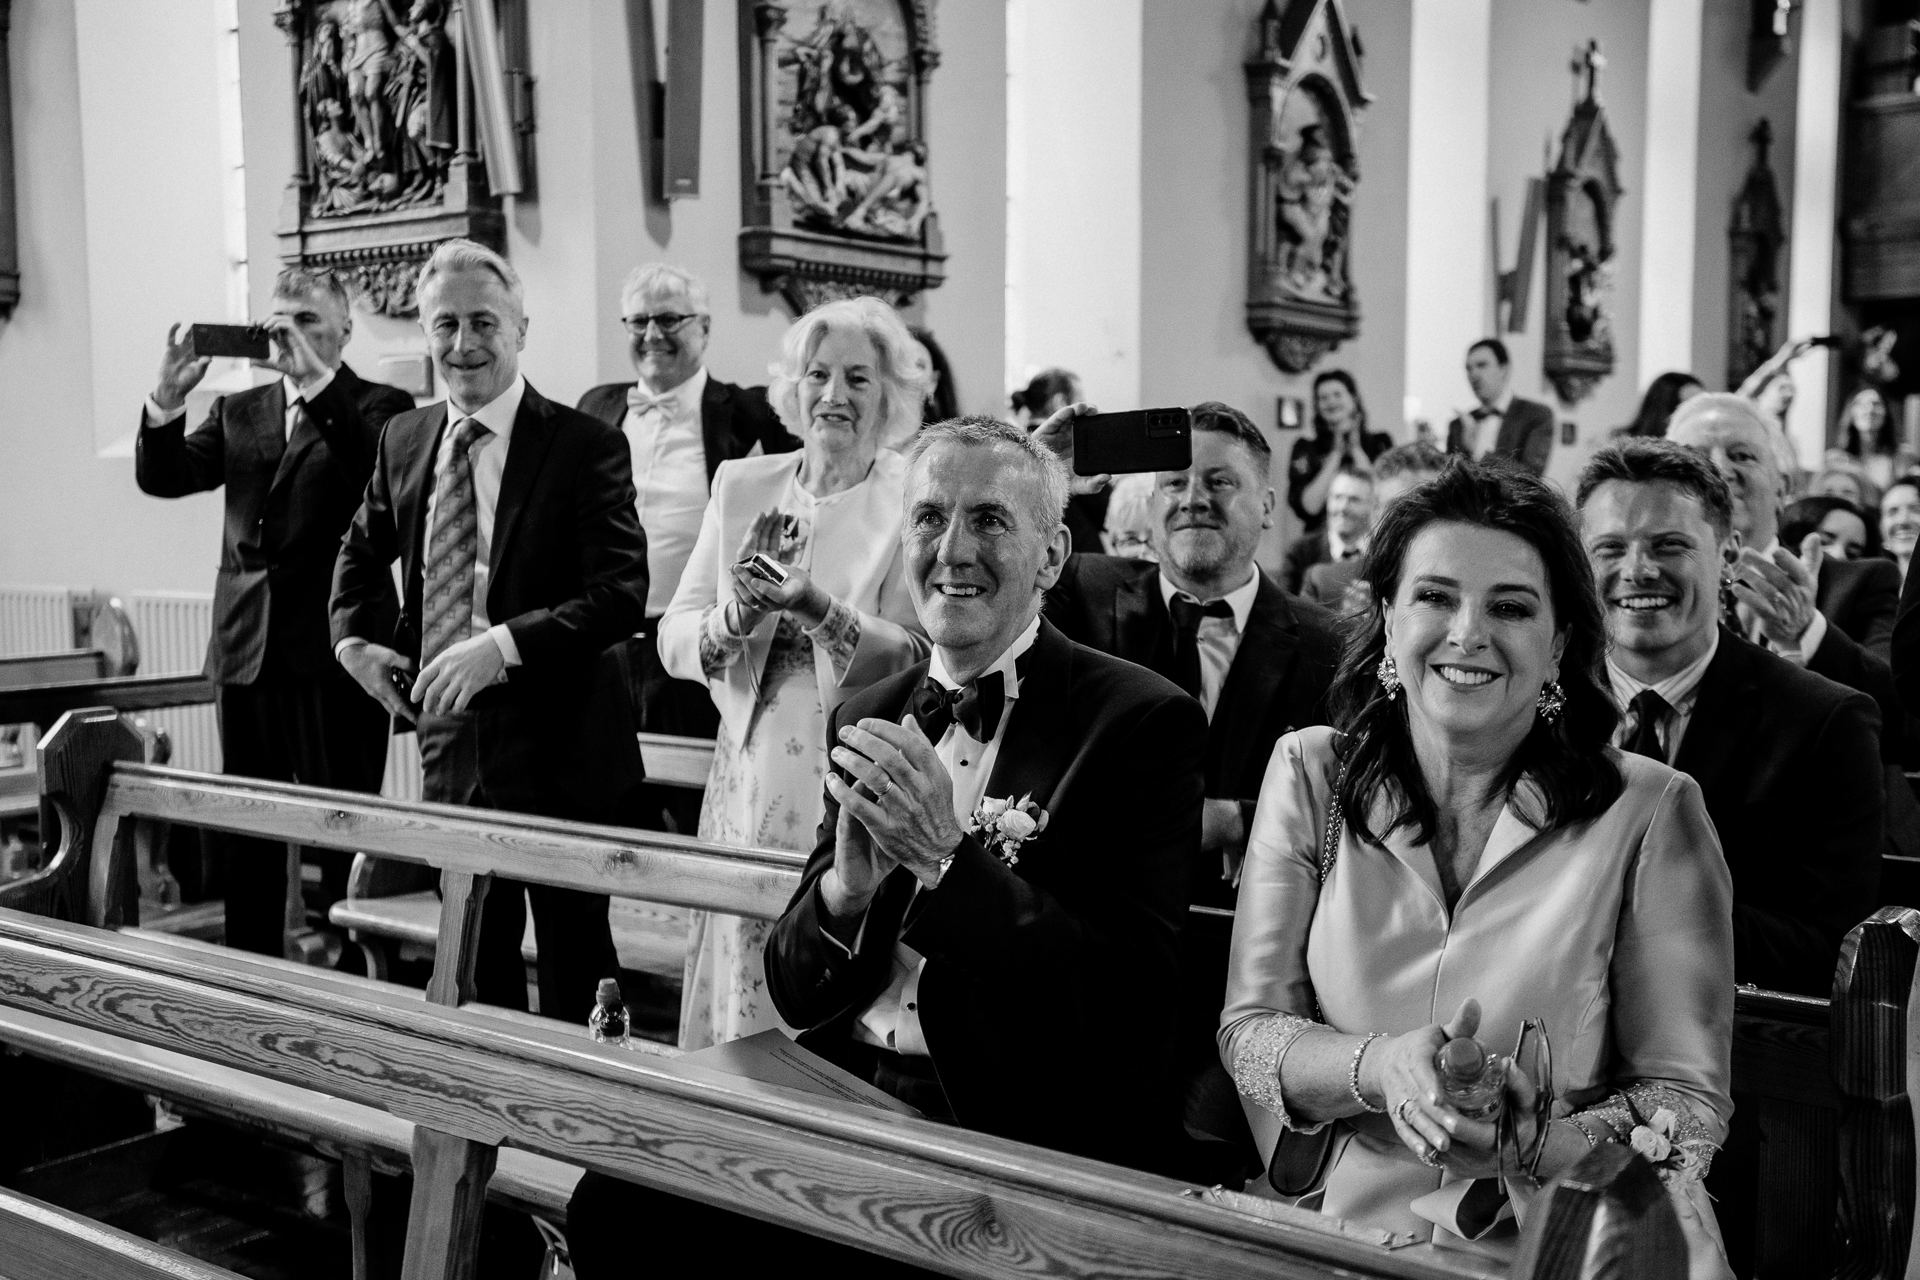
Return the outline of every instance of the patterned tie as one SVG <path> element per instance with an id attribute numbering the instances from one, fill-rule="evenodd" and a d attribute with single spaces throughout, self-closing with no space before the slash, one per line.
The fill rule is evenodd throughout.
<path id="1" fill-rule="evenodd" d="M 1634 733 L 1626 745 L 1628 751 L 1667 763 L 1667 756 L 1659 738 L 1658 729 L 1663 719 L 1672 709 L 1663 698 L 1651 689 L 1646 689 L 1634 696 L 1629 705 L 1637 717 L 1637 725 Z"/>
<path id="2" fill-rule="evenodd" d="M 474 418 L 465 418 L 454 429 L 450 458 L 436 481 L 434 522 L 429 537 L 422 606 L 425 620 L 420 657 L 423 668 L 447 647 L 467 637 L 473 617 L 473 592 L 478 545 L 477 507 L 470 454 L 473 444 L 492 433 Z"/>
<path id="3" fill-rule="evenodd" d="M 1176 631 L 1172 679 L 1196 699 L 1202 696 L 1202 674 L 1197 641 L 1197 632 L 1203 617 L 1233 618 L 1232 607 L 1223 598 L 1203 605 L 1182 594 L 1175 594 L 1169 602 L 1169 608 Z"/>

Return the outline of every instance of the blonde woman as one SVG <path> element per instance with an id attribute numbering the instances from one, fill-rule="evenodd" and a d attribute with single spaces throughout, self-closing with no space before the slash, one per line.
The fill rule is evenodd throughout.
<path id="1" fill-rule="evenodd" d="M 826 715 L 832 708 L 874 681 L 921 660 L 930 650 L 907 593 L 899 542 L 905 464 L 895 447 L 916 432 L 931 379 L 929 360 L 892 308 L 872 297 L 825 303 L 789 328 L 771 372 L 770 403 L 803 445 L 800 452 L 729 460 L 718 467 L 696 546 L 659 630 L 660 655 L 669 675 L 707 683 L 722 720 L 698 826 L 700 838 L 726 844 L 809 851 L 823 807 Z M 769 923 L 695 912 L 690 925 L 679 1036 L 682 1048 L 696 1049 L 781 1025 L 766 994 L 762 955 Z M 761 576 L 745 566 L 757 554 L 779 563 L 779 573 Z"/>

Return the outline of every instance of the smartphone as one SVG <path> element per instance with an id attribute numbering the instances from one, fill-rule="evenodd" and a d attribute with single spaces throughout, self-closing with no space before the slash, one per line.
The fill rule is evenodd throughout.
<path id="1" fill-rule="evenodd" d="M 268 330 L 259 325 L 192 324 L 190 331 L 196 357 L 222 357 L 267 360 L 270 355 Z"/>
<path id="2" fill-rule="evenodd" d="M 764 553 L 756 553 L 740 563 L 750 574 L 774 585 L 783 585 L 789 576 L 785 567 Z"/>
<path id="3" fill-rule="evenodd" d="M 388 680 L 399 694 L 403 702 L 412 703 L 411 691 L 416 679 L 416 673 L 407 671 L 397 667 L 389 667 L 388 672 Z"/>
<path id="4" fill-rule="evenodd" d="M 1074 472 L 1082 476 L 1126 473 L 1186 470 L 1191 464 L 1191 417 L 1187 408 L 1164 408 L 1080 416 L 1073 420 Z"/>

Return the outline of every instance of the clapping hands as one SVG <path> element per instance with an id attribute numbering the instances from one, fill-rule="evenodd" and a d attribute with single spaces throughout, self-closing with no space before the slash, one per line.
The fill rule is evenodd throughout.
<path id="1" fill-rule="evenodd" d="M 809 575 L 792 562 L 791 552 L 781 550 L 786 517 L 775 508 L 753 518 L 730 567 L 738 616 L 733 620 L 735 633 L 743 635 L 753 631 L 768 614 L 784 611 L 792 613 L 810 628 L 821 625 L 833 603 L 830 595 L 813 583 Z M 782 564 L 786 571 L 785 582 L 774 584 L 745 568 L 745 562 L 758 553 Z"/>

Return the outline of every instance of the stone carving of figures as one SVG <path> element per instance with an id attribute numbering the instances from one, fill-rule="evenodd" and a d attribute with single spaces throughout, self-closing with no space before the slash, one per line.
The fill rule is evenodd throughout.
<path id="1" fill-rule="evenodd" d="M 924 145 L 917 142 L 884 158 L 860 202 L 840 222 L 849 230 L 866 231 L 896 238 L 909 239 L 916 237 L 929 209 L 925 165 L 927 151 Z"/>
<path id="2" fill-rule="evenodd" d="M 426 193 L 436 189 L 444 177 L 456 143 L 455 64 L 451 44 L 443 30 L 444 6 L 441 0 L 414 0 L 406 24 L 398 29 L 397 69 L 391 96 L 395 105 L 394 116 L 405 144 L 403 169 L 407 171 L 409 191 Z"/>
<path id="3" fill-rule="evenodd" d="M 1320 124 L 1307 124 L 1300 129 L 1298 146 L 1291 156 L 1282 151 L 1276 186 L 1277 215 L 1282 246 L 1282 263 L 1295 287 L 1304 292 L 1326 291 L 1334 262 L 1329 260 L 1329 240 L 1334 228 L 1335 205 L 1350 198 L 1356 185 L 1332 153 Z"/>
<path id="4" fill-rule="evenodd" d="M 882 152 L 889 152 L 907 137 L 907 105 L 905 97 L 895 85 L 888 83 L 881 86 L 877 106 L 869 117 L 847 135 L 848 145 L 863 146 Z"/>
<path id="5" fill-rule="evenodd" d="M 392 21 L 384 0 L 350 0 L 346 13 L 348 47 L 345 67 L 350 101 L 358 135 L 374 160 L 384 158 L 388 126 L 385 92 L 393 64 Z"/>
<path id="6" fill-rule="evenodd" d="M 300 94 L 309 135 L 317 137 L 327 126 L 327 118 L 321 105 L 330 100 L 345 102 L 347 96 L 339 26 L 331 20 L 323 20 L 316 26 L 311 45 L 300 74 Z"/>
<path id="7" fill-rule="evenodd" d="M 1592 247 L 1582 242 L 1568 239 L 1563 243 L 1567 253 L 1567 287 L 1566 320 L 1569 336 L 1577 343 L 1584 343 L 1594 336 L 1602 320 L 1602 261 Z"/>
<path id="8" fill-rule="evenodd" d="M 320 111 L 326 122 L 315 138 L 315 156 L 320 192 L 315 211 L 323 213 L 351 213 L 366 202 L 361 190 L 371 156 L 360 140 L 340 126 L 347 109 L 336 99 L 326 99 L 320 103 Z"/>

